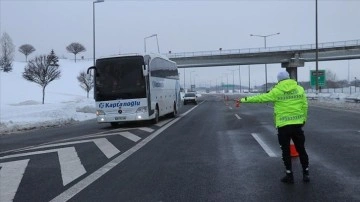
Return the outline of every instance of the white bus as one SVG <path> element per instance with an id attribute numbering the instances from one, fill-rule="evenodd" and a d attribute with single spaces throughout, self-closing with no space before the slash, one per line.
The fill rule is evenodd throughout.
<path id="1" fill-rule="evenodd" d="M 181 104 L 180 91 L 180 87 L 178 71 L 176 63 L 160 55 L 147 54 L 145 55 L 134 55 L 110 57 L 97 59 L 95 66 L 89 67 L 88 72 L 94 68 L 94 95 L 96 106 L 97 121 L 100 123 L 109 123 L 114 127 L 120 122 L 151 120 L 155 123 L 159 122 L 159 117 L 166 115 L 171 117 L 175 117 Z"/>

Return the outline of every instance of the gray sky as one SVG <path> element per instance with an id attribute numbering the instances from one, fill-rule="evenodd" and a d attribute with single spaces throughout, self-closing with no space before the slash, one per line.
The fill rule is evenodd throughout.
<path id="1" fill-rule="evenodd" d="M 120 54 L 144 52 L 144 38 L 157 33 L 159 42 L 160 52 L 165 53 L 169 51 L 175 52 L 208 51 L 222 49 L 234 49 L 264 47 L 264 38 L 256 37 L 250 37 L 250 34 L 265 35 L 279 32 L 281 34 L 267 38 L 267 47 L 311 44 L 315 44 L 315 0 L 277 0 L 199 1 L 135 1 L 105 0 L 105 2 L 95 4 L 96 24 L 96 57 Z M 37 50 L 29 58 L 55 50 L 56 54 L 73 59 L 73 54 L 67 53 L 65 47 L 73 42 L 78 42 L 84 45 L 88 51 L 79 54 L 79 57 L 92 58 L 93 50 L 93 0 L 0 0 L 0 32 L 7 32 L 16 46 L 16 61 L 24 61 L 26 57 L 17 51 L 19 46 L 28 43 L 34 46 Z M 352 40 L 360 40 L 360 0 L 318 0 L 318 19 L 319 43 Z M 187 84 L 191 74 L 197 85 L 207 85 L 222 81 L 232 83 L 233 72 L 228 69 L 238 69 L 238 67 L 227 67 L 219 68 L 197 68 L 185 70 Z M 337 74 L 338 79 L 348 79 L 348 65 L 350 64 L 350 79 L 356 76 L 360 79 L 360 60 L 335 62 L 319 62 L 319 69 L 329 69 Z M 265 83 L 264 65 L 252 65 L 251 70 L 251 86 Z M 299 68 L 299 81 L 309 80 L 309 70 L 315 68 L 315 63 L 306 63 L 305 67 Z M 281 70 L 280 64 L 268 65 L 268 82 L 276 81 L 276 73 Z M 146 39 L 147 50 L 157 52 L 156 37 Z M 248 66 L 241 66 L 242 84 L 248 86 Z M 238 71 L 234 71 L 235 83 L 238 83 Z M 182 82 L 184 71 L 180 70 Z"/>

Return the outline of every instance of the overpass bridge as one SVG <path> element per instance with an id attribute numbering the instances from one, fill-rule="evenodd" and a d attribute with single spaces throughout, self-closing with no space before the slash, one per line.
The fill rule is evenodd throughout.
<path id="1" fill-rule="evenodd" d="M 316 61 L 316 44 L 306 44 L 304 45 L 281 46 L 275 47 L 239 49 L 223 50 L 193 52 L 171 53 L 167 54 L 168 58 L 176 62 L 179 68 L 205 67 L 222 66 L 248 65 L 259 64 L 268 64 L 281 63 L 281 66 L 287 69 L 292 78 L 297 78 L 297 67 L 303 67 L 305 62 L 312 62 Z M 360 40 L 350 40 L 348 41 L 343 41 L 322 43 L 318 43 L 318 61 L 346 60 L 353 59 L 360 59 Z"/>

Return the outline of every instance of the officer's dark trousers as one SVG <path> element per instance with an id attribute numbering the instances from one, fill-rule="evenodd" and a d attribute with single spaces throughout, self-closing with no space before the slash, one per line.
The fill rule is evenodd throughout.
<path id="1" fill-rule="evenodd" d="M 301 124 L 297 124 L 293 125 L 289 125 L 281 127 L 278 128 L 278 140 L 281 147 L 282 153 L 282 158 L 287 171 L 288 170 L 292 171 L 292 167 L 290 151 L 290 140 L 292 139 L 294 143 L 296 149 L 299 154 L 300 161 L 303 169 L 307 168 L 309 163 L 308 156 L 304 146 L 305 140 L 304 132 L 303 132 Z"/>

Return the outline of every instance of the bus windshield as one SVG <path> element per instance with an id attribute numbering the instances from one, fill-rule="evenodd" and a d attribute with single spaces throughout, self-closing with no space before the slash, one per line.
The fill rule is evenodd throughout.
<path id="1" fill-rule="evenodd" d="M 128 57 L 124 57 L 101 59 L 97 60 L 96 65 L 96 76 L 95 80 L 96 84 L 95 95 L 95 101 L 105 101 L 123 99 L 144 98 L 146 97 L 145 78 L 142 72 L 142 65 L 144 65 L 144 60 L 142 56 L 130 56 Z"/>

